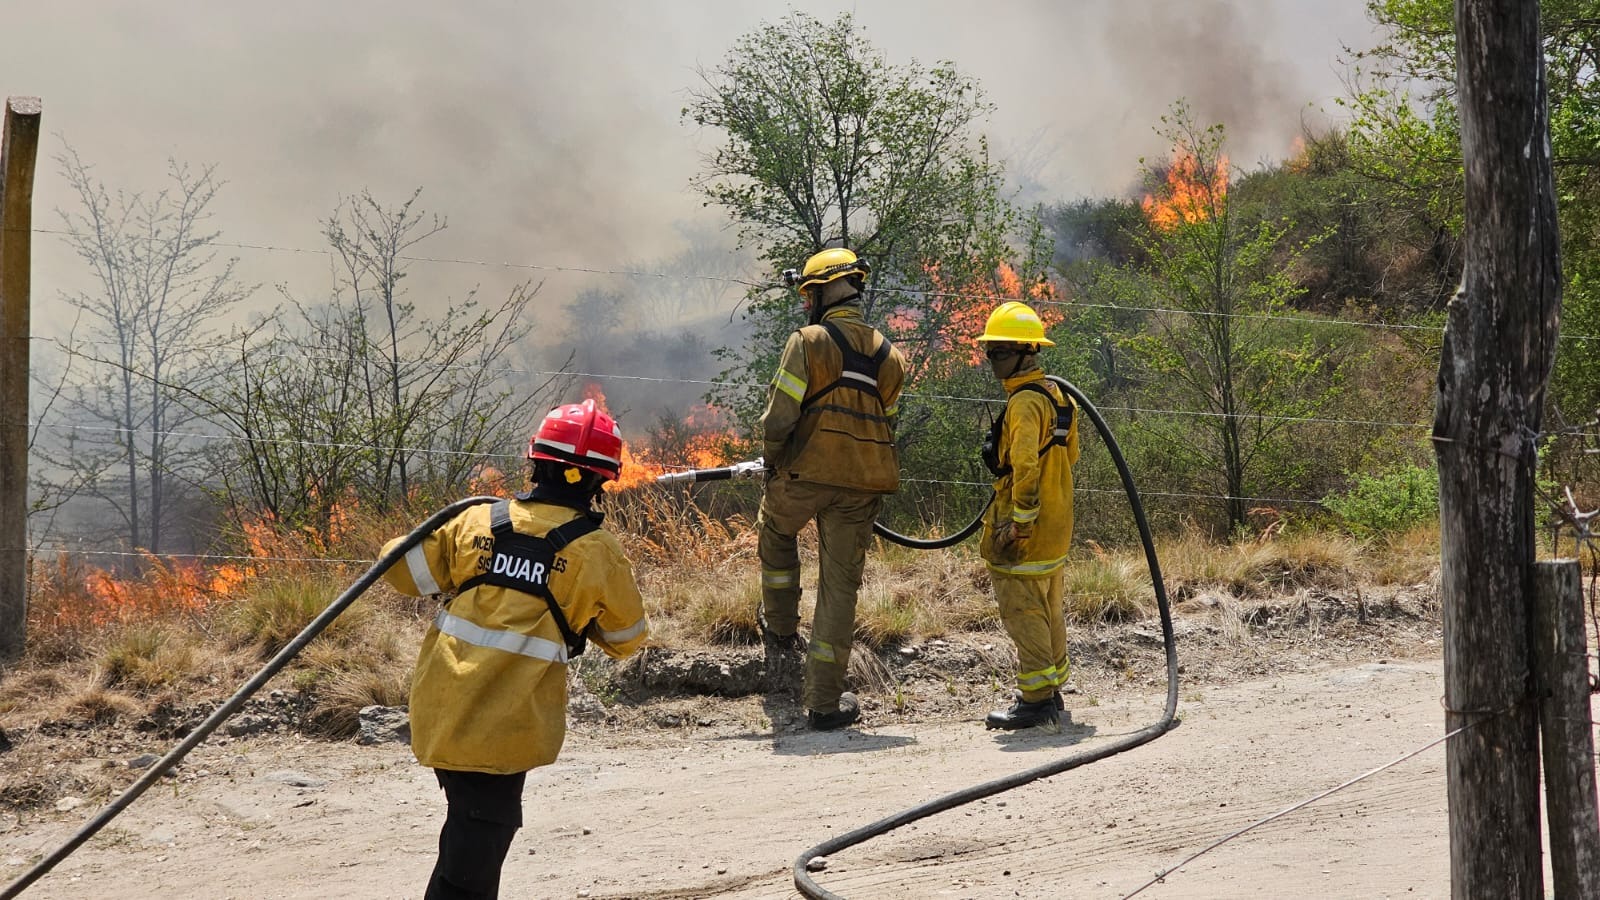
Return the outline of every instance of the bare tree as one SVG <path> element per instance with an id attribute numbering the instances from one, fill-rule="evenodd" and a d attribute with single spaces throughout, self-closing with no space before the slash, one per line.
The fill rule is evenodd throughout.
<path id="1" fill-rule="evenodd" d="M 542 404 L 569 384 L 560 375 L 526 385 L 526 375 L 511 371 L 509 357 L 532 327 L 525 314 L 539 288 L 519 284 L 498 304 L 482 307 L 473 291 L 438 315 L 424 315 L 398 290 L 406 275 L 406 251 L 444 227 L 444 221 L 415 210 L 416 191 L 403 205 L 388 209 L 366 193 L 345 202 L 324 225 L 335 263 L 335 290 L 325 303 L 305 303 L 284 291 L 288 307 L 233 335 L 229 371 L 209 390 L 193 393 L 191 403 L 235 439 L 215 456 L 227 506 L 236 514 L 269 513 L 281 522 L 323 529 L 337 505 L 351 499 L 375 509 L 390 508 L 419 492 L 457 492 L 475 467 L 514 458 Z"/>
<path id="2" fill-rule="evenodd" d="M 110 192 L 70 146 L 57 159 L 79 202 L 76 211 L 58 210 L 69 245 L 91 271 L 96 287 L 65 296 L 81 312 L 89 340 L 69 348 L 96 363 L 75 382 L 72 397 L 78 412 L 108 428 L 111 439 L 97 442 L 97 451 L 77 455 L 74 463 L 93 472 L 109 457 L 118 461 L 119 476 L 93 479 L 86 492 L 111 506 L 130 545 L 159 553 L 180 471 L 197 456 L 174 435 L 195 418 L 173 386 L 181 384 L 193 389 L 207 379 L 205 345 L 215 337 L 214 325 L 251 290 L 235 281 L 235 258 L 220 260 L 213 247 L 218 233 L 208 230 L 209 208 L 223 184 L 211 166 L 197 169 L 169 160 L 170 186 L 154 194 Z"/>

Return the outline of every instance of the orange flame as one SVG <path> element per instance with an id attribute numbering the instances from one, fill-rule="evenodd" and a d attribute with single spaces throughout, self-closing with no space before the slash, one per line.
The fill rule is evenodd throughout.
<path id="1" fill-rule="evenodd" d="M 1228 184 L 1228 159 L 1220 155 L 1214 168 L 1209 167 L 1188 151 L 1175 152 L 1173 162 L 1166 174 L 1165 184 L 1158 191 L 1160 197 L 1147 194 L 1142 203 L 1144 212 L 1153 226 L 1162 231 L 1169 231 L 1181 224 L 1192 224 L 1213 219 L 1226 195 Z"/>
<path id="2" fill-rule="evenodd" d="M 947 351 L 956 359 L 971 365 L 981 365 L 985 360 L 983 346 L 976 340 L 984 331 L 990 314 L 996 306 L 1008 300 L 1033 301 L 1047 330 L 1062 320 L 1062 313 L 1052 305 L 1044 305 L 1057 298 L 1055 285 L 1042 280 L 1025 287 L 1014 267 L 1002 261 L 991 274 L 976 276 L 964 284 L 942 277 L 940 264 L 934 260 L 923 265 L 938 295 L 930 306 L 947 314 L 949 325 L 945 333 L 934 335 L 928 348 L 933 351 Z M 886 321 L 893 335 L 902 336 L 912 334 L 922 321 L 921 311 L 901 308 L 892 312 Z"/>
<path id="3" fill-rule="evenodd" d="M 721 410 L 708 404 L 696 404 L 684 415 L 682 427 L 672 431 L 669 436 L 677 447 L 650 446 L 624 439 L 619 478 L 605 484 L 607 490 L 614 493 L 653 483 L 657 476 L 673 471 L 724 466 L 728 462 L 723 447 L 733 440 L 734 434 Z M 606 408 L 605 394 L 599 385 L 591 382 L 584 386 L 584 399 L 593 399 L 600 408 Z"/>

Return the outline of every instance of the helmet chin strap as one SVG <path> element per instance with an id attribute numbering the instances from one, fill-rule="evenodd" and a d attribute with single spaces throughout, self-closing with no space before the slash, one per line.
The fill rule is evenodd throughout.
<path id="1" fill-rule="evenodd" d="M 1035 367 L 1035 361 L 1036 353 L 1020 352 L 1013 358 L 1013 363 L 1010 372 L 1002 376 L 1002 380 L 1013 378 L 1019 374 Z"/>

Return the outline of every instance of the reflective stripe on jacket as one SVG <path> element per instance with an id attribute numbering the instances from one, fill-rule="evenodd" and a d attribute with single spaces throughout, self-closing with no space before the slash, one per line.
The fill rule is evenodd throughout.
<path id="1" fill-rule="evenodd" d="M 1072 466 L 1080 456 L 1076 410 L 1064 446 L 1055 446 L 1039 453 L 1052 439 L 1058 417 L 1050 399 L 1033 389 L 1020 389 L 1023 384 L 1041 382 L 1060 406 L 1074 403 L 1040 371 L 1035 369 L 1002 382 L 1009 394 L 999 455 L 1001 464 L 1010 466 L 1010 472 L 995 481 L 996 498 L 986 512 L 979 552 L 993 572 L 1018 576 L 1045 576 L 1063 567 L 1070 547 L 1073 525 L 1073 497 Z M 1001 559 L 995 548 L 994 531 L 1001 522 L 1008 521 L 1033 528 L 1016 559 Z"/>
<path id="2" fill-rule="evenodd" d="M 428 767 L 499 774 L 520 772 L 555 761 L 564 740 L 567 702 L 566 647 L 546 601 L 536 596 L 483 583 L 460 593 L 440 610 L 421 645 L 410 696 L 412 747 L 419 762 Z M 576 539 L 557 553 L 548 585 L 575 630 L 586 630 L 590 641 L 614 658 L 626 657 L 641 645 L 649 628 L 631 567 L 613 535 L 599 529 Z M 426 538 L 383 576 L 398 591 L 411 596 L 447 592 L 488 568 L 493 545 L 488 504 L 467 509 Z M 511 502 L 512 525 L 518 532 L 539 536 L 581 514 L 571 508 L 534 501 Z"/>
<path id="3" fill-rule="evenodd" d="M 810 324 L 791 334 L 784 348 L 762 420 L 765 460 L 784 478 L 875 493 L 892 493 L 899 488 L 899 468 L 893 426 L 904 377 L 904 356 L 893 346 L 878 368 L 876 383 L 861 375 L 845 372 L 842 352 L 824 327 Z M 887 340 L 864 320 L 856 303 L 835 306 L 823 319 L 838 328 L 854 350 L 870 358 Z"/>

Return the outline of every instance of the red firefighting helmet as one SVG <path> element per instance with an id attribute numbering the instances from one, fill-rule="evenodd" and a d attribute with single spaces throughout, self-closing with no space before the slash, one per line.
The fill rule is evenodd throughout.
<path id="1" fill-rule="evenodd" d="M 586 399 L 582 403 L 560 406 L 548 413 L 529 444 L 527 458 L 548 460 L 565 463 L 599 474 L 606 480 L 615 480 L 620 476 L 622 437 L 614 419 L 606 412 L 597 408 L 593 399 Z"/>

